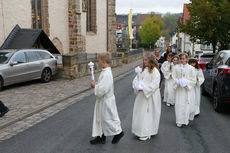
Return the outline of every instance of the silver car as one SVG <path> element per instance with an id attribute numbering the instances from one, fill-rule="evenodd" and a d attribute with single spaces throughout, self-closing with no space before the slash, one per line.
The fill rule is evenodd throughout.
<path id="1" fill-rule="evenodd" d="M 53 55 L 47 51 L 46 50 L 32 49 L 23 49 L 19 50 L 0 50 L 0 90 L 5 86 L 13 84 L 32 80 L 41 79 L 42 82 L 49 82 L 51 79 L 52 75 L 56 74 L 57 70 L 57 61 Z"/>

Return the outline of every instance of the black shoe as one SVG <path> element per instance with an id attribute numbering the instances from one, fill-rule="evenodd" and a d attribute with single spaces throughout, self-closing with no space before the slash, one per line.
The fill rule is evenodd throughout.
<path id="1" fill-rule="evenodd" d="M 106 138 L 103 134 L 102 137 L 99 136 L 89 142 L 93 145 L 98 144 L 105 144 L 106 140 Z"/>
<path id="2" fill-rule="evenodd" d="M 3 117 L 9 110 L 7 107 L 4 111 L 0 112 L 0 117 Z"/>
<path id="3" fill-rule="evenodd" d="M 112 139 L 112 144 L 114 144 L 118 143 L 123 136 L 124 136 L 124 132 L 123 131 L 119 134 L 114 136 L 113 141 Z"/>
<path id="4" fill-rule="evenodd" d="M 1 112 L 0 113 L 0 117 L 3 117 L 5 113 Z"/>
<path id="5" fill-rule="evenodd" d="M 195 118 L 198 118 L 200 114 L 196 114 L 198 115 L 195 115 Z"/>

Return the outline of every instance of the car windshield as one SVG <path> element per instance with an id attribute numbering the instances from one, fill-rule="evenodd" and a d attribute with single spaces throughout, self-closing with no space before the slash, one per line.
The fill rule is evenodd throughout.
<path id="1" fill-rule="evenodd" d="M 213 57 L 200 57 L 199 61 L 202 62 L 210 62 L 212 58 Z"/>
<path id="2" fill-rule="evenodd" d="M 0 64 L 7 64 L 9 60 L 13 54 L 12 52 L 0 52 Z"/>

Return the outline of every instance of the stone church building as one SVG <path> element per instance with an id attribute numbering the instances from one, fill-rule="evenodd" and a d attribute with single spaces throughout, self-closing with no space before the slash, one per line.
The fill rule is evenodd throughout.
<path id="1" fill-rule="evenodd" d="M 116 25 L 115 4 L 115 0 L 0 0 L 0 47 L 14 27 L 18 24 L 21 28 L 30 29 L 42 29 L 60 52 L 63 55 L 74 53 L 96 53 L 108 51 L 111 52 L 116 52 Z"/>

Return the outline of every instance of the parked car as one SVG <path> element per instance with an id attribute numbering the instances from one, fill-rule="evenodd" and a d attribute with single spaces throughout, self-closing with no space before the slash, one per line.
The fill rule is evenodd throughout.
<path id="1" fill-rule="evenodd" d="M 199 56 L 203 55 L 203 51 L 195 51 L 195 56 Z"/>
<path id="2" fill-rule="evenodd" d="M 51 79 L 52 75 L 56 74 L 57 70 L 57 61 L 53 55 L 47 51 L 46 50 L 30 49 L 25 49 L 21 50 L 0 50 L 0 89 L 1 89 L 5 86 L 7 86 L 13 84 L 37 79 L 41 79 L 42 82 L 49 82 Z"/>
<path id="3" fill-rule="evenodd" d="M 203 70 L 204 69 L 206 64 L 210 62 L 215 55 L 216 54 L 203 54 L 199 56 L 198 57 L 198 63 L 201 69 Z"/>
<path id="4" fill-rule="evenodd" d="M 205 79 L 205 81 L 202 87 L 202 94 L 204 95 L 207 93 L 213 96 L 213 105 L 215 110 L 219 112 L 223 111 L 223 109 L 226 104 L 230 104 L 230 50 L 223 50 L 225 51 L 221 51 L 214 56 L 210 63 L 206 64 L 206 65 L 203 71 Z"/>

